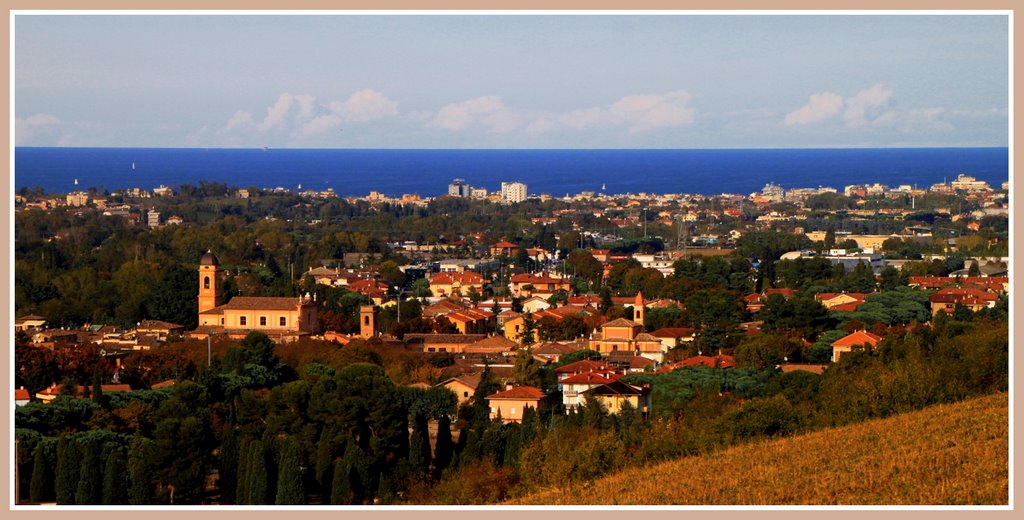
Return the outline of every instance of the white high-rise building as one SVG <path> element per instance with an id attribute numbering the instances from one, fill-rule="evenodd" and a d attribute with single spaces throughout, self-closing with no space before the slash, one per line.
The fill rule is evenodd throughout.
<path id="1" fill-rule="evenodd" d="M 501 182 L 501 197 L 503 202 L 509 203 L 522 202 L 526 200 L 527 196 L 527 187 L 525 184 L 518 182 Z"/>
<path id="2" fill-rule="evenodd" d="M 471 188 L 463 179 L 454 179 L 452 183 L 448 187 L 448 195 L 452 196 L 461 197 L 469 197 Z"/>

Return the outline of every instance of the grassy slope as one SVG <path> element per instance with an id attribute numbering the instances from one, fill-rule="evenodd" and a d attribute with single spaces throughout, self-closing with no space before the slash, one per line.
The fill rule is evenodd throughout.
<path id="1" fill-rule="evenodd" d="M 742 505 L 854 504 L 987 504 L 1004 505 L 1008 503 L 1008 394 L 998 394 L 949 405 L 942 405 L 894 417 L 777 440 L 742 445 L 711 455 L 680 459 L 645 468 L 630 469 L 573 489 L 556 489 L 529 495 L 511 502 L 517 504 L 730 504 Z"/>

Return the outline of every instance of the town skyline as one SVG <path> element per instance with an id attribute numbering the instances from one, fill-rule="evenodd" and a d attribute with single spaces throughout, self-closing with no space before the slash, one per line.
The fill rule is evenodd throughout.
<path id="1" fill-rule="evenodd" d="M 725 15 L 676 14 L 664 16 L 610 15 L 267 16 L 15 15 L 15 130 L 17 146 L 272 147 L 303 148 L 647 148 L 1007 146 L 1008 140 L 1008 18 L 1004 15 Z"/>

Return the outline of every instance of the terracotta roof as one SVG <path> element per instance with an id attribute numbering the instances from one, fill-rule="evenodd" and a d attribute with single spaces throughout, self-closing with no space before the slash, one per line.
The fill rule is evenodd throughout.
<path id="1" fill-rule="evenodd" d="M 463 374 L 459 376 L 447 379 L 434 386 L 443 386 L 456 381 L 461 383 L 471 388 L 475 389 L 478 387 L 481 377 L 481 373 L 475 373 L 471 374 Z"/>
<path id="2" fill-rule="evenodd" d="M 556 373 L 576 373 L 596 371 L 607 371 L 611 369 L 606 363 L 592 360 L 580 360 L 560 367 L 555 370 Z"/>
<path id="3" fill-rule="evenodd" d="M 817 374 L 822 374 L 828 365 L 826 364 L 802 364 L 790 363 L 781 365 L 781 370 L 785 373 L 797 371 L 806 371 Z"/>
<path id="4" fill-rule="evenodd" d="M 660 338 L 681 338 L 693 336 L 695 329 L 691 328 L 661 328 L 652 332 L 651 335 Z"/>
<path id="5" fill-rule="evenodd" d="M 36 321 L 45 320 L 46 318 L 41 316 L 35 315 L 26 315 L 16 319 L 16 323 L 27 321 Z"/>
<path id="6" fill-rule="evenodd" d="M 157 389 L 169 387 L 176 385 L 176 379 L 167 379 L 169 380 L 162 381 L 152 385 L 150 389 Z"/>
<path id="7" fill-rule="evenodd" d="M 546 394 L 538 388 L 527 386 L 520 386 L 511 389 L 495 393 L 487 397 L 487 399 L 507 399 L 530 400 L 537 400 L 545 398 Z"/>
<path id="8" fill-rule="evenodd" d="M 490 247 L 495 248 L 519 248 L 516 244 L 503 240 L 496 243 L 492 246 Z"/>
<path id="9" fill-rule="evenodd" d="M 444 334 L 422 333 L 411 333 L 403 335 L 406 343 L 414 342 L 425 343 L 452 343 L 456 344 L 461 343 L 468 344 L 488 337 L 483 334 Z"/>
<path id="10" fill-rule="evenodd" d="M 770 288 L 763 291 L 764 296 L 766 297 L 772 294 L 779 294 L 787 298 L 796 295 L 796 291 L 792 289 L 786 288 Z"/>
<path id="11" fill-rule="evenodd" d="M 538 355 L 562 355 L 577 351 L 579 349 L 569 346 L 554 342 L 548 342 L 532 349 L 532 353 Z"/>
<path id="12" fill-rule="evenodd" d="M 183 328 L 183 325 L 176 324 L 157 320 L 143 320 L 138 324 L 137 329 L 154 329 L 167 330 Z"/>
<path id="13" fill-rule="evenodd" d="M 736 365 L 733 357 L 728 355 L 710 356 L 700 355 L 685 359 L 679 363 L 679 366 L 707 366 L 713 368 L 730 368 Z"/>
<path id="14" fill-rule="evenodd" d="M 643 326 L 631 320 L 623 318 L 619 318 L 606 323 L 601 327 L 605 328 L 612 327 L 612 328 L 619 327 L 638 327 Z"/>
<path id="15" fill-rule="evenodd" d="M 253 297 L 235 296 L 228 303 L 214 308 L 221 310 L 256 310 L 283 311 L 296 310 L 300 303 L 299 297 Z"/>
<path id="16" fill-rule="evenodd" d="M 20 389 L 15 389 L 14 399 L 18 401 L 25 400 L 30 400 L 30 395 L 27 389 L 22 388 L 18 388 Z"/>
<path id="17" fill-rule="evenodd" d="M 576 374 L 560 381 L 559 384 L 607 384 L 613 380 L 597 372 L 585 372 L 583 373 Z"/>
<path id="18" fill-rule="evenodd" d="M 502 336 L 495 335 L 477 341 L 464 348 L 465 352 L 481 352 L 486 351 L 503 352 L 515 350 L 519 345 L 515 342 L 510 340 Z"/>
<path id="19" fill-rule="evenodd" d="M 868 344 L 873 347 L 882 339 L 881 337 L 863 330 L 858 330 L 850 334 L 833 342 L 832 345 L 834 347 L 853 346 L 857 345 Z"/>
<path id="20" fill-rule="evenodd" d="M 615 381 L 596 387 L 584 392 L 585 394 L 596 395 L 642 395 L 643 391 L 620 381 Z"/>

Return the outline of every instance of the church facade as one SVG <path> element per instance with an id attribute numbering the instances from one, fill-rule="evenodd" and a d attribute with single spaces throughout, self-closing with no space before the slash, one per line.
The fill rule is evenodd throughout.
<path id="1" fill-rule="evenodd" d="M 188 336 L 202 338 L 212 335 L 224 335 L 236 339 L 245 337 L 250 331 L 258 331 L 268 335 L 273 341 L 286 342 L 319 332 L 319 316 L 316 301 L 308 295 L 297 297 L 256 297 L 234 296 L 227 304 L 221 304 L 222 296 L 219 283 L 220 271 L 218 258 L 209 250 L 199 262 L 198 328 Z"/>

